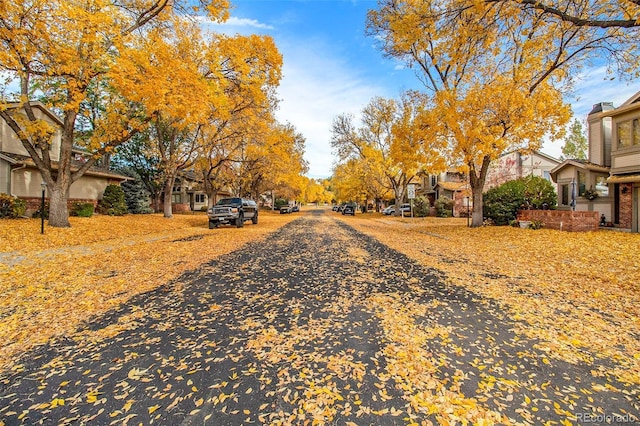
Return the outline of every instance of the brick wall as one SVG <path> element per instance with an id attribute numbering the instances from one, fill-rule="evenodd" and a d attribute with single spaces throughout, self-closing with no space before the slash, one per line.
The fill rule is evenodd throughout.
<path id="1" fill-rule="evenodd" d="M 173 203 L 172 206 L 172 212 L 175 213 L 180 213 L 191 212 L 191 209 L 189 204 L 183 203 Z"/>
<path id="2" fill-rule="evenodd" d="M 619 226 L 622 228 L 632 228 L 632 220 L 633 188 L 633 184 L 629 183 L 624 184 L 620 184 L 619 189 Z"/>
<path id="3" fill-rule="evenodd" d="M 544 228 L 560 230 L 571 232 L 597 231 L 599 227 L 600 216 L 598 212 L 578 211 L 540 210 L 521 210 L 518 215 L 518 220 L 526 220 L 524 221 L 539 220 L 544 224 Z"/>

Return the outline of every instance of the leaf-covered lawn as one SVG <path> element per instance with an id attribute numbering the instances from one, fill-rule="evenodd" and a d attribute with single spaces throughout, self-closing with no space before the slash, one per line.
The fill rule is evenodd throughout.
<path id="1" fill-rule="evenodd" d="M 425 265 L 444 272 L 449 282 L 496 300 L 509 308 L 509 314 L 518 324 L 517 332 L 539 340 L 537 348 L 547 353 L 549 357 L 575 363 L 582 361 L 589 363 L 596 357 L 612 360 L 616 366 L 610 370 L 592 371 L 594 375 L 614 375 L 623 382 L 640 386 L 640 235 L 603 230 L 593 233 L 570 233 L 551 230 L 529 230 L 507 227 L 466 228 L 466 219 L 412 218 L 383 217 L 377 213 L 342 219 L 350 225 Z"/>
<path id="2" fill-rule="evenodd" d="M 555 273 L 552 264 L 571 265 L 550 255 L 568 239 L 581 248 L 568 251 L 574 256 L 591 256 L 598 238 L 614 253 L 623 242 L 632 248 L 639 236 L 616 234 L 571 234 L 503 228 L 468 229 L 457 219 L 412 220 L 371 215 L 344 217 L 328 211 L 305 218 L 240 251 L 238 240 L 254 238 L 293 219 L 298 215 L 263 215 L 260 225 L 209 231 L 201 218 L 178 217 L 186 223 L 168 232 L 153 232 L 153 225 L 132 237 L 117 235 L 81 247 L 57 245 L 22 259 L 14 254 L 11 268 L 32 266 L 45 259 L 53 269 L 52 252 L 78 259 L 88 272 L 103 261 L 119 262 L 108 269 L 117 275 L 85 273 L 68 282 L 65 307 L 43 288 L 33 287 L 33 305 L 49 306 L 37 312 L 41 331 L 24 315 L 22 319 L 36 338 L 55 343 L 29 355 L 23 365 L 16 365 L 17 353 L 36 344 L 14 327 L 21 339 L 4 358 L 14 371 L 4 376 L 6 388 L 0 394 L 0 412 L 11 424 L 68 423 L 126 424 L 129 420 L 144 424 L 251 424 L 570 424 L 584 414 L 638 414 L 637 312 L 626 311 L 626 316 L 588 294 L 597 291 L 622 299 L 606 284 L 585 273 Z M 156 279 L 155 290 L 136 296 L 142 283 Z M 225 246 L 231 253 L 220 258 L 211 245 Z M 627 286 L 626 296 L 637 301 L 637 291 Z M 45 321 L 58 321 L 64 328 L 46 327 Z M 176 281 L 179 271 L 194 271 Z M 538 250 L 537 243 L 557 239 Z M 163 270 L 156 257 L 170 266 Z M 619 274 L 630 272 L 631 266 L 620 269 Z M 353 225 L 372 239 L 344 224 Z M 118 274 L 128 279 L 119 285 Z M 89 309 L 79 314 L 77 305 Z M 87 280 L 93 285 L 74 285 Z"/>
<path id="3" fill-rule="evenodd" d="M 247 222 L 243 228 L 225 227 L 209 231 L 206 216 L 201 213 L 190 215 L 175 215 L 171 220 L 158 215 L 96 216 L 89 218 L 70 218 L 72 228 L 58 228 L 46 227 L 44 236 L 40 234 L 40 220 L 1 220 L 0 225 L 0 343 L 0 371 L 7 368 L 20 369 L 12 361 L 19 355 L 58 336 L 64 336 L 88 320 L 115 307 L 129 299 L 132 295 L 149 291 L 214 258 L 237 249 L 248 242 L 260 239 L 299 216 L 261 212 L 258 226 Z M 120 331 L 117 324 L 104 332 L 116 334 Z"/>

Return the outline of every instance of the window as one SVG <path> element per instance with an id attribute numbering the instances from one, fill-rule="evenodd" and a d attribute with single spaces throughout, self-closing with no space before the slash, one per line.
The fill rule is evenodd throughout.
<path id="1" fill-rule="evenodd" d="M 205 194 L 195 194 L 195 203 L 200 203 L 198 204 L 204 203 L 206 202 L 206 198 Z"/>
<path id="2" fill-rule="evenodd" d="M 561 185 L 561 204 L 564 205 L 569 205 L 569 201 L 570 185 L 568 184 L 565 184 Z"/>
<path id="3" fill-rule="evenodd" d="M 577 175 L 578 176 L 577 183 L 577 192 L 580 197 L 584 194 L 586 187 L 586 177 L 585 172 L 577 170 Z"/>
<path id="4" fill-rule="evenodd" d="M 543 175 L 544 179 L 549 180 L 547 181 L 552 181 L 550 171 L 543 171 Z"/>
<path id="5" fill-rule="evenodd" d="M 431 186 L 432 188 L 436 186 L 438 181 L 438 176 L 436 175 L 431 175 Z"/>
<path id="6" fill-rule="evenodd" d="M 172 197 L 172 202 L 177 204 L 181 204 L 182 202 L 182 198 L 181 194 L 173 194 Z"/>
<path id="7" fill-rule="evenodd" d="M 597 176 L 596 178 L 596 182 L 595 189 L 599 196 L 601 197 L 605 197 L 609 195 L 608 186 L 607 182 L 606 181 L 607 177 L 605 176 Z"/>
<path id="8" fill-rule="evenodd" d="M 617 138 L 618 148 L 623 148 L 632 146 L 636 145 L 640 145 L 640 119 L 635 119 L 618 123 L 617 128 Z"/>

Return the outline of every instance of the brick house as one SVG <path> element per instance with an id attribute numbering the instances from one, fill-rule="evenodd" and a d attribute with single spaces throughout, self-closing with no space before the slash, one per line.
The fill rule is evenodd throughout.
<path id="1" fill-rule="evenodd" d="M 595 212 L 604 217 L 604 222 L 614 227 L 640 233 L 640 92 L 638 92 L 616 109 L 611 102 L 596 103 L 588 116 L 589 157 L 586 161 L 570 159 L 566 160 L 551 171 L 552 178 L 558 185 L 558 209 Z"/>
<path id="2" fill-rule="evenodd" d="M 490 164 L 483 190 L 485 192 L 490 189 L 501 185 L 508 181 L 514 180 L 528 176 L 534 176 L 541 177 L 553 183 L 551 177 L 551 171 L 561 163 L 561 161 L 542 152 L 536 151 L 526 154 L 517 151 L 513 151 L 505 154 L 494 160 Z"/>
<path id="3" fill-rule="evenodd" d="M 42 191 L 41 184 L 42 180 L 40 172 L 19 139 L 5 121 L 0 119 L 0 193 L 6 193 L 24 199 L 27 203 L 28 210 L 33 211 L 39 207 Z M 109 172 L 108 156 L 100 163 L 90 169 L 78 180 L 71 185 L 69 195 L 69 204 L 71 205 L 75 202 L 90 202 L 96 204 L 102 196 L 107 185 L 112 184 L 120 184 L 130 178 Z M 37 118 L 44 121 L 56 129 L 51 142 L 51 158 L 53 162 L 54 170 L 59 159 L 63 122 L 40 102 L 33 102 L 32 106 Z M 73 162 L 79 167 L 84 160 L 86 154 L 79 150 L 74 150 Z M 13 114 L 19 114 L 21 110 L 15 105 Z"/>

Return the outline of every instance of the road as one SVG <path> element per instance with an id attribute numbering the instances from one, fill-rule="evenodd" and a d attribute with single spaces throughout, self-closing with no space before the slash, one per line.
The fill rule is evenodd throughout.
<path id="1" fill-rule="evenodd" d="M 456 287 L 447 286 L 441 273 L 418 264 L 348 226 L 348 218 L 341 222 L 333 213 L 320 210 L 300 217 L 268 238 L 220 258 L 150 293 L 142 294 L 65 340 L 26 355 L 22 368 L 0 375 L 0 424 L 139 424 L 180 425 L 302 424 L 377 425 L 437 423 L 459 419 L 490 424 L 541 424 L 545 421 L 598 424 L 610 420 L 619 423 L 639 417 L 638 403 L 623 384 L 612 385 L 612 378 L 599 375 L 597 365 L 574 365 L 549 359 L 534 347 L 535 343 L 513 333 L 513 322 L 504 315 L 499 304 Z"/>

